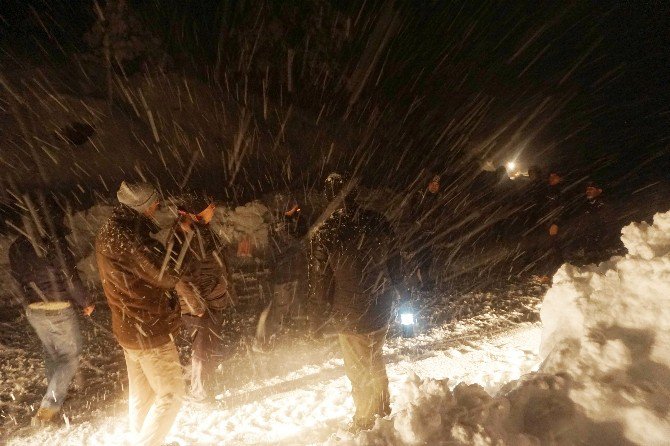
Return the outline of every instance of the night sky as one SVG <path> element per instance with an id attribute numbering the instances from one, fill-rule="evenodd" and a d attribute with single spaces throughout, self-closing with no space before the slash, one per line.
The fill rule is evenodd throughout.
<path id="1" fill-rule="evenodd" d="M 328 119 L 371 129 L 373 143 L 349 154 L 350 163 L 365 151 L 368 175 L 375 178 L 400 161 L 406 173 L 426 167 L 448 173 L 485 156 L 498 163 L 515 156 L 526 165 L 533 163 L 564 170 L 566 174 L 594 174 L 615 185 L 625 183 L 638 188 L 642 179 L 667 176 L 670 121 L 670 3 L 659 1 L 605 2 L 570 1 L 562 2 L 513 1 L 507 2 L 357 2 L 353 1 L 309 2 L 289 7 L 269 0 L 263 3 L 274 25 L 261 28 L 279 40 L 268 47 L 269 63 L 284 61 L 284 57 L 271 58 L 288 47 L 302 48 L 319 5 L 326 4 L 343 16 L 353 19 L 349 37 L 339 48 L 327 47 L 341 77 L 330 80 L 328 92 L 317 100 L 307 86 L 290 100 L 315 117 L 326 103 L 331 111 Z M 2 65 L 9 70 L 26 63 L 64 66 L 70 54 L 87 50 L 82 37 L 95 20 L 91 2 L 58 1 L 26 2 L 13 0 L 2 2 Z M 172 55 L 176 70 L 202 76 L 215 63 L 217 38 L 224 22 L 230 31 L 254 25 L 252 2 L 176 1 L 157 0 L 152 2 L 131 2 L 147 29 L 161 38 L 164 48 Z M 378 19 L 391 4 L 397 16 L 397 27 L 354 106 L 346 107 L 352 93 L 342 86 L 353 72 Z M 232 61 L 241 48 L 229 43 L 225 57 Z"/>

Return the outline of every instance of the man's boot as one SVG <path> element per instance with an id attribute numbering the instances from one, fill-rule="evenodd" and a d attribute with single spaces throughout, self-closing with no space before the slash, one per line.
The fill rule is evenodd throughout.
<path id="1" fill-rule="evenodd" d="M 36 427 L 44 427 L 55 423 L 58 418 L 59 410 L 45 407 L 40 407 L 34 417 L 31 420 L 31 426 Z"/>

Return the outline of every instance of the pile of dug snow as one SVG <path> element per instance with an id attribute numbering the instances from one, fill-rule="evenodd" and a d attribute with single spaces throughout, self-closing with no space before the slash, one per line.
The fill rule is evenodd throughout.
<path id="1" fill-rule="evenodd" d="M 235 244 L 244 236 L 248 237 L 256 250 L 262 250 L 267 246 L 268 240 L 268 224 L 270 220 L 270 214 L 268 208 L 259 201 L 253 201 L 244 205 L 233 208 L 229 207 L 218 207 L 215 212 L 215 216 L 211 224 L 214 231 L 224 243 L 231 245 Z"/>
<path id="2" fill-rule="evenodd" d="M 211 225 L 214 232 L 218 234 L 224 244 L 234 245 L 244 236 L 248 237 L 256 253 L 261 253 L 267 244 L 267 227 L 269 219 L 267 208 L 257 200 L 235 208 L 223 206 L 217 207 Z M 81 259 L 77 265 L 83 280 L 93 287 L 99 285 L 99 277 L 94 252 L 95 237 L 101 227 L 111 214 L 112 206 L 98 205 L 88 210 L 76 213 L 72 216 L 68 216 L 67 223 L 73 232 L 67 238 L 76 256 Z M 175 209 L 170 206 L 165 206 L 157 213 L 156 218 L 162 229 L 155 237 L 164 242 L 177 214 Z M 2 264 L 5 254 L 0 240 L 0 272 L 4 269 Z"/>
<path id="3" fill-rule="evenodd" d="M 378 419 L 374 429 L 354 437 L 346 435 L 335 436 L 328 441 L 330 445 L 418 444 L 488 445 L 492 444 L 525 445 L 545 444 L 560 445 L 584 444 L 595 445 L 667 445 L 670 437 L 670 212 L 655 215 L 653 225 L 633 223 L 622 230 L 622 240 L 628 251 L 627 256 L 614 258 L 597 266 L 577 267 L 565 265 L 558 271 L 542 305 L 543 338 L 540 352 L 544 360 L 540 373 L 529 374 L 506 385 L 493 397 L 478 386 L 459 384 L 452 391 L 447 380 L 423 380 L 411 375 L 401 396 L 406 400 L 390 419 Z"/>
<path id="4" fill-rule="evenodd" d="M 591 421 L 597 424 L 611 436 L 619 436 L 637 444 L 669 444 L 670 440 L 670 212 L 655 215 L 653 225 L 634 223 L 622 229 L 622 240 L 629 253 L 624 257 L 614 258 L 597 266 L 577 268 L 565 264 L 554 277 L 554 284 L 545 297 L 541 315 L 544 324 L 541 354 L 546 357 L 543 370 L 554 373 L 565 373 L 579 382 L 570 393 L 571 398 Z"/>

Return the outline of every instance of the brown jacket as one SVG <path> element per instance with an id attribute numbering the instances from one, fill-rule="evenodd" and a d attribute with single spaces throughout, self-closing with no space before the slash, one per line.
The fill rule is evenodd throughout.
<path id="1" fill-rule="evenodd" d="M 155 227 L 147 218 L 126 206 L 120 205 L 102 228 L 96 239 L 96 258 L 104 292 L 111 310 L 113 333 L 122 347 L 130 349 L 146 349 L 160 346 L 170 341 L 172 336 L 179 328 L 179 308 L 176 299 L 170 292 L 179 280 L 167 270 L 161 275 L 161 267 L 165 254 L 163 246 L 157 241 L 151 238 L 150 234 Z"/>

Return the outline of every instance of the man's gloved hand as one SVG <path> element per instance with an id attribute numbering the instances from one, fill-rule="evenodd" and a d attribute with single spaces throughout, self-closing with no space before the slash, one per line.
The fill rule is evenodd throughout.
<path id="1" fill-rule="evenodd" d="M 95 308 L 95 304 L 92 304 L 84 308 L 83 309 L 82 311 L 85 316 L 90 317 L 93 312 Z"/>

